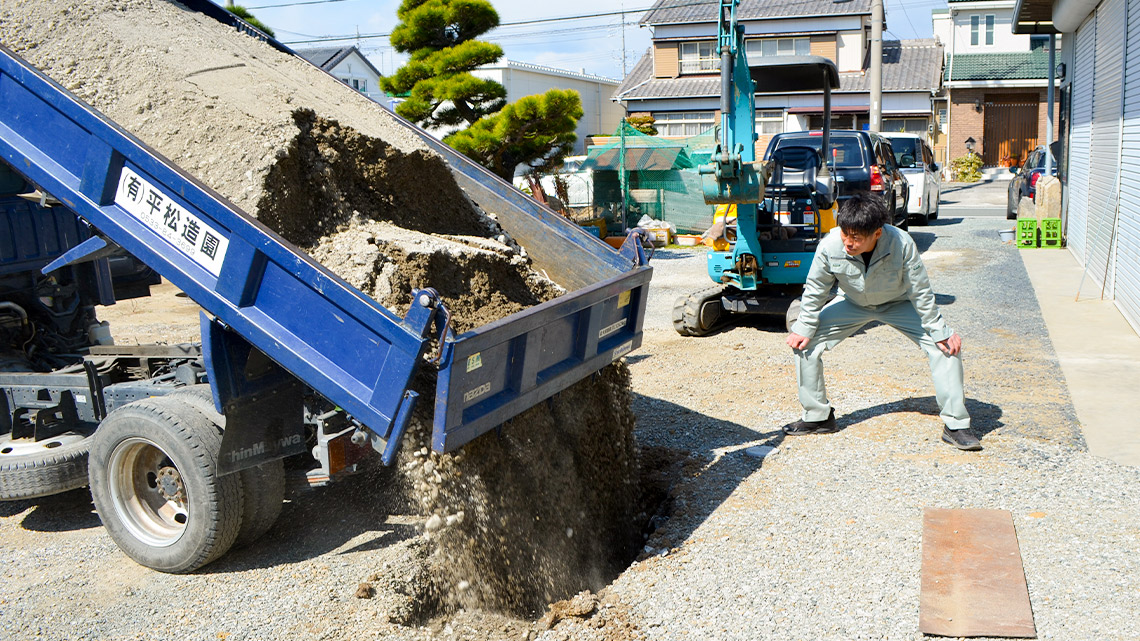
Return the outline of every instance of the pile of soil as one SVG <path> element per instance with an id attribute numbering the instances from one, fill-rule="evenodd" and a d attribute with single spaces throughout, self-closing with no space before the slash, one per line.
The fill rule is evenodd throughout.
<path id="1" fill-rule="evenodd" d="M 414 288 L 435 287 L 452 313 L 455 331 L 465 331 L 558 296 L 563 290 L 533 270 L 524 251 L 462 193 L 444 162 L 384 109 L 318 69 L 176 3 L 159 0 L 9 0 L 0 7 L 0 40 L 82 99 L 379 302 L 402 316 Z M 637 461 L 628 370 L 619 363 L 515 418 L 496 435 L 483 436 L 456 454 L 442 456 L 428 451 L 433 384 L 425 374 L 417 384 L 423 397 L 405 440 L 400 465 L 413 501 L 427 516 L 422 540 L 408 547 L 419 570 L 397 590 L 409 598 L 395 618 L 413 620 L 456 608 L 484 607 L 529 614 L 584 589 L 598 590 L 627 561 L 641 539 L 637 519 Z"/>

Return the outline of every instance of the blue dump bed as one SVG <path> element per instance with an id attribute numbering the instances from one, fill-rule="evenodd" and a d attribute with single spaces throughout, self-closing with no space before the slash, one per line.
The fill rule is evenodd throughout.
<path id="1" fill-rule="evenodd" d="M 95 256 L 111 243 L 121 246 L 189 295 L 210 314 L 203 317 L 203 349 L 220 406 L 244 387 L 230 357 L 235 343 L 248 343 L 388 442 L 384 460 L 390 461 L 416 397 L 408 387 L 434 336 L 439 338 L 444 313 L 432 290 L 420 291 L 405 318 L 397 317 L 36 70 L 6 48 L 0 47 L 0 158 L 92 226 L 95 233 L 45 269 Z M 517 192 L 511 186 L 407 124 L 448 162 L 461 187 L 525 247 L 537 266 L 571 291 L 559 298 L 457 336 L 446 336 L 439 358 L 433 448 L 448 452 L 611 363 L 640 345 L 650 269 L 632 244 L 621 253 Z"/>

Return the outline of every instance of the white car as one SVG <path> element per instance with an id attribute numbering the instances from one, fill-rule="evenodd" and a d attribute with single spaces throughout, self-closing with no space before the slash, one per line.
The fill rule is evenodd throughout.
<path id="1" fill-rule="evenodd" d="M 900 133 L 883 133 L 882 135 L 890 140 L 898 167 L 909 183 L 909 197 L 906 209 L 910 218 L 916 225 L 926 225 L 929 221 L 937 218 L 940 198 L 940 167 L 934 160 L 933 152 L 923 137 L 914 134 Z"/>

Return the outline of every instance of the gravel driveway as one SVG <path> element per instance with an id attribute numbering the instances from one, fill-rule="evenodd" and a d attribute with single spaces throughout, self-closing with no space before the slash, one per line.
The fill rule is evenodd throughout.
<path id="1" fill-rule="evenodd" d="M 670 313 L 674 296 L 705 286 L 703 255 L 693 251 L 658 251 L 647 315 L 645 345 L 631 356 L 639 439 L 647 464 L 672 482 L 668 517 L 647 542 L 646 553 L 600 594 L 596 606 L 552 626 L 477 612 L 407 628 L 386 622 L 391 601 L 355 597 L 360 582 L 383 584 L 405 580 L 407 541 L 416 538 L 418 522 L 384 493 L 393 476 L 384 469 L 320 492 L 293 491 L 282 518 L 263 540 L 190 576 L 161 575 L 132 564 L 112 545 L 83 490 L 43 500 L 0 504 L 0 637 L 18 639 L 569 639 L 917 639 L 923 507 L 1007 509 L 1014 517 L 1039 636 L 1056 639 L 1137 639 L 1140 635 L 1134 603 L 1140 595 L 1138 471 L 1087 455 L 1054 352 L 1017 250 L 997 240 L 1004 219 L 949 219 L 911 231 L 922 249 L 945 316 L 964 337 L 967 402 L 986 450 L 960 453 L 939 441 L 940 424 L 925 361 L 918 349 L 888 327 L 869 327 L 827 355 L 829 393 L 839 412 L 840 433 L 784 440 L 779 428 L 798 416 L 792 363 L 781 324 L 749 319 L 707 338 L 682 338 L 671 329 Z M 764 459 L 750 458 L 742 450 L 758 443 L 779 448 Z"/>

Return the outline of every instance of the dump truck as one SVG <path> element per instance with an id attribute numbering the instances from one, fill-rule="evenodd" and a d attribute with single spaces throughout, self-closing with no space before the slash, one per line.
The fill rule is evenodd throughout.
<path id="1" fill-rule="evenodd" d="M 269 529 L 280 512 L 285 480 L 282 459 L 301 453 L 313 456 L 309 482 L 320 484 L 344 476 L 369 451 L 392 464 L 418 398 L 412 378 L 425 371 L 435 378 L 431 449 L 452 452 L 639 348 L 651 269 L 635 236 L 617 251 L 405 121 L 401 125 L 444 159 L 470 200 L 496 212 L 498 223 L 567 294 L 457 335 L 445 304 L 430 286 L 412 293 L 413 304 L 402 318 L 370 298 L 9 50 L 0 45 L 0 501 L 35 498 L 88 486 L 105 527 L 122 551 L 142 565 L 164 572 L 190 572 L 218 558 L 235 544 L 248 544 Z M 201 305 L 200 342 L 177 345 L 115 345 L 96 307 L 149 294 L 147 283 L 112 278 L 111 260 L 138 260 Z M 293 56 L 289 49 L 206 1 L 191 0 L 184 5 L 231 24 Z"/>

